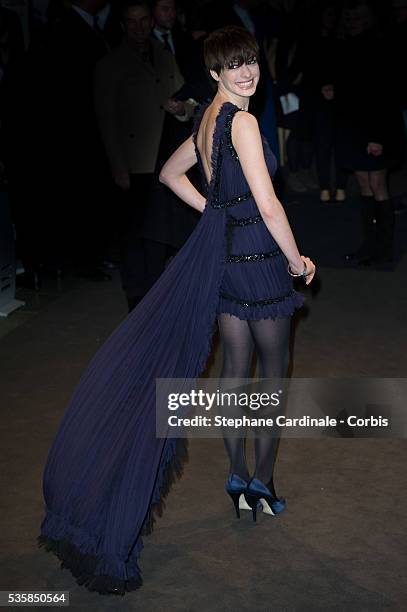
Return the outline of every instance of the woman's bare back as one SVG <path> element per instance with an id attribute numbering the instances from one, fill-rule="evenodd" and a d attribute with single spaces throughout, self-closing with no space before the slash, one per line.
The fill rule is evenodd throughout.
<path id="1" fill-rule="evenodd" d="M 216 121 L 219 111 L 221 105 L 212 103 L 208 107 L 205 111 L 200 124 L 196 139 L 197 146 L 201 159 L 207 182 L 210 184 L 212 176 L 212 166 L 211 162 L 213 145 L 213 140 Z"/>

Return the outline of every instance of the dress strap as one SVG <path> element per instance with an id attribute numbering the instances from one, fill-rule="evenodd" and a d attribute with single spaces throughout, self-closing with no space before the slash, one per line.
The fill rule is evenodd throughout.
<path id="1" fill-rule="evenodd" d="M 212 187 L 211 194 L 212 206 L 216 207 L 219 202 L 220 177 L 221 175 L 223 158 L 225 154 L 229 149 L 229 144 L 231 144 L 231 126 L 234 116 L 239 109 L 237 106 L 230 102 L 224 102 L 220 108 L 216 121 L 213 141 L 212 156 L 211 160 L 212 164 Z"/>
<path id="2" fill-rule="evenodd" d="M 213 137 L 211 159 L 211 172 L 212 178 L 209 186 L 207 185 L 208 196 L 213 202 L 217 202 L 219 198 L 219 192 L 220 178 L 223 156 L 228 149 L 235 159 L 239 159 L 234 149 L 231 138 L 231 127 L 234 115 L 240 110 L 236 105 L 230 102 L 224 102 L 220 107 L 216 118 Z M 197 154 L 198 161 L 200 161 L 199 152 L 197 148 L 197 134 L 204 114 L 211 101 L 200 107 L 195 117 L 192 134 L 193 140 Z M 202 167 L 201 168 L 204 179 L 205 177 Z"/>
<path id="3" fill-rule="evenodd" d="M 237 153 L 233 145 L 231 132 L 232 130 L 232 125 L 233 119 L 235 115 L 240 109 L 233 105 L 233 108 L 229 110 L 226 118 L 225 127 L 225 144 L 227 148 L 233 159 L 238 160 L 239 158 Z"/>

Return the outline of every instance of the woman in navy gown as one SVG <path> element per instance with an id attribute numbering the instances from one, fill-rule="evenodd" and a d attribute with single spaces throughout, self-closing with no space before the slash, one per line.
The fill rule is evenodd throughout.
<path id="1" fill-rule="evenodd" d="M 105 342 L 88 365 L 63 416 L 46 461 L 43 483 L 45 513 L 38 542 L 60 558 L 81 585 L 101 593 L 125 594 L 142 584 L 138 560 L 143 545 L 142 536 L 152 530 L 155 513 L 161 513 L 163 501 L 175 476 L 180 475 L 186 452 L 185 440 L 155 437 L 155 378 L 181 378 L 188 384 L 203 372 L 210 350 L 215 324 L 219 325 L 224 358 L 221 377 L 247 377 L 253 348 L 257 353 L 260 377 L 286 376 L 291 315 L 303 302 L 303 297 L 293 289 L 292 276 L 302 276 L 308 285 L 316 270 L 310 258 L 300 256 L 283 208 L 276 197 L 271 180 L 277 163 L 253 116 L 246 111 L 259 79 L 258 48 L 254 37 L 243 28 L 231 27 L 212 33 L 205 43 L 206 64 L 219 87 L 213 101 L 201 110 L 191 136 L 173 154 L 161 171 L 160 180 L 202 215 L 195 230 L 148 293 Z M 256 439 L 256 468 L 251 480 L 247 471 L 243 438 L 224 439 L 231 465 L 226 487 L 239 515 L 239 506 L 251 508 L 255 519 L 257 507 L 272 515 L 282 511 L 285 504 L 274 492 L 272 476 L 276 439 Z M 198 161 L 205 187 L 205 197 L 195 189 L 185 174 Z"/>

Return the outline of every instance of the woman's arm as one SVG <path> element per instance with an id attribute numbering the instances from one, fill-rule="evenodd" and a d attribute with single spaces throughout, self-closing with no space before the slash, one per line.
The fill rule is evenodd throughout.
<path id="1" fill-rule="evenodd" d="M 184 141 L 165 163 L 159 175 L 159 180 L 171 189 L 175 194 L 192 207 L 201 212 L 204 210 L 206 200 L 197 190 L 186 176 L 186 171 L 192 167 L 197 161 L 193 140 L 191 135 L 186 141 Z"/>
<path id="2" fill-rule="evenodd" d="M 232 126 L 232 141 L 240 160 L 241 166 L 260 213 L 267 227 L 288 260 L 291 270 L 295 273 L 302 273 L 305 261 L 308 271 L 315 271 L 315 267 L 312 261 L 306 257 L 301 257 L 284 210 L 275 193 L 268 169 L 265 161 L 261 136 L 256 118 L 247 112 L 242 111 L 236 113 Z M 307 285 L 313 279 L 313 273 L 306 277 Z"/>

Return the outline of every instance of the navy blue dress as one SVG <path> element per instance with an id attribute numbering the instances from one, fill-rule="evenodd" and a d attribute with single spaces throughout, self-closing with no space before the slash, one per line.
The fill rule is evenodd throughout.
<path id="1" fill-rule="evenodd" d="M 216 131 L 220 128 L 219 123 L 223 122 L 223 133 L 220 144 L 217 139 L 222 135 L 217 132 L 214 150 L 212 184 L 208 186 L 196 142 L 196 137 L 202 117 L 207 108 L 203 108 L 195 124 L 193 136 L 198 160 L 206 188 L 210 195 L 210 205 L 217 210 L 224 210 L 226 226 L 225 265 L 222 278 L 217 313 L 229 313 L 243 319 L 254 320 L 290 316 L 296 308 L 303 304 L 303 296 L 293 289 L 292 277 L 287 273 L 287 261 L 283 253 L 265 225 L 242 170 L 238 156 L 232 144 L 231 133 L 233 118 L 240 108 L 229 102 L 222 105 Z M 271 177 L 276 173 L 277 162 L 266 139 L 262 137 L 265 160 Z"/>
<path id="2" fill-rule="evenodd" d="M 143 546 L 142 536 L 151 532 L 157 514 L 161 514 L 165 498 L 175 477 L 180 477 L 187 454 L 187 440 L 156 436 L 155 378 L 178 378 L 185 382 L 185 389 L 190 389 L 193 382 L 204 370 L 210 351 L 218 312 L 228 312 L 242 318 L 288 317 L 303 301 L 302 295 L 294 292 L 284 257 L 262 221 L 241 169 L 230 139 L 231 124 L 237 107 L 227 102 L 221 107 L 216 122 L 213 145 L 211 185 L 207 185 L 207 203 L 195 230 L 144 298 L 113 332 L 89 363 L 76 387 L 62 418 L 48 454 L 43 473 L 44 516 L 37 543 L 57 555 L 79 584 L 97 592 L 123 594 L 139 587 L 142 583 L 138 559 Z M 266 160 L 271 174 L 275 171 L 275 158 L 264 142 Z M 195 125 L 194 140 L 199 124 L 201 114 Z"/>

